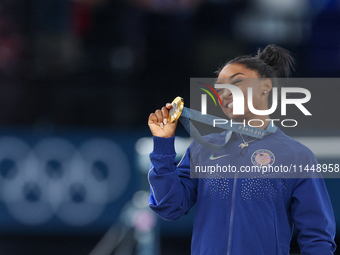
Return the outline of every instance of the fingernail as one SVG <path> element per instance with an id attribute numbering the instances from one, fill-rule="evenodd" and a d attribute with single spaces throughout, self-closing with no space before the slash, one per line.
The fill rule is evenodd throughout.
<path id="1" fill-rule="evenodd" d="M 172 104 L 171 103 L 167 103 L 166 106 L 167 107 L 171 106 Z"/>
<path id="2" fill-rule="evenodd" d="M 161 122 L 160 125 L 160 126 L 163 130 L 164 127 L 163 122 Z"/>
<path id="3" fill-rule="evenodd" d="M 163 123 L 166 124 L 167 124 L 167 118 L 164 118 Z"/>

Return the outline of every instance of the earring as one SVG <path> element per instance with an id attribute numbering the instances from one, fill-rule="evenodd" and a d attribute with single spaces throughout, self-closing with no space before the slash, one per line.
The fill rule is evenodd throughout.
<path id="1" fill-rule="evenodd" d="M 268 91 L 266 91 L 268 90 L 264 91 L 264 94 L 267 94 Z"/>

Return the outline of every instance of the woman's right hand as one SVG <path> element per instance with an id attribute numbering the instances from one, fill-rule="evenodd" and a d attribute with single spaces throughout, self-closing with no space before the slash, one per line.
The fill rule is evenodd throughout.
<path id="1" fill-rule="evenodd" d="M 153 113 L 151 113 L 148 120 L 148 124 L 151 131 L 154 137 L 155 136 L 159 137 L 168 138 L 174 136 L 178 120 L 177 120 L 173 123 L 168 123 L 169 112 L 172 107 L 172 104 L 168 103 L 160 110 L 157 110 Z"/>

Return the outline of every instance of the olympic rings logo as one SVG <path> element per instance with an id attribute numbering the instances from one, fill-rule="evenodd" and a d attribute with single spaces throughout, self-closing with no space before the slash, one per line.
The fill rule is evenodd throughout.
<path id="1" fill-rule="evenodd" d="M 0 138 L 0 199 L 4 202 L 9 213 L 17 220 L 25 224 L 38 225 L 47 221 L 56 216 L 68 225 L 79 226 L 86 225 L 94 221 L 101 215 L 107 204 L 116 200 L 126 190 L 130 177 L 130 168 L 128 159 L 120 147 L 112 141 L 104 138 L 95 138 L 85 141 L 78 149 L 69 141 L 63 138 L 53 137 L 41 140 L 32 148 L 19 138 L 7 136 Z"/>

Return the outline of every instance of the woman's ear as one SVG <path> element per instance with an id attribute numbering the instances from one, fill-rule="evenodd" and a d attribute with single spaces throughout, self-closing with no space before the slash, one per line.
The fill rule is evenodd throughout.
<path id="1" fill-rule="evenodd" d="M 263 92 L 261 93 L 265 94 L 269 93 L 272 89 L 272 80 L 269 78 L 265 79 L 265 80 L 263 84 Z"/>

